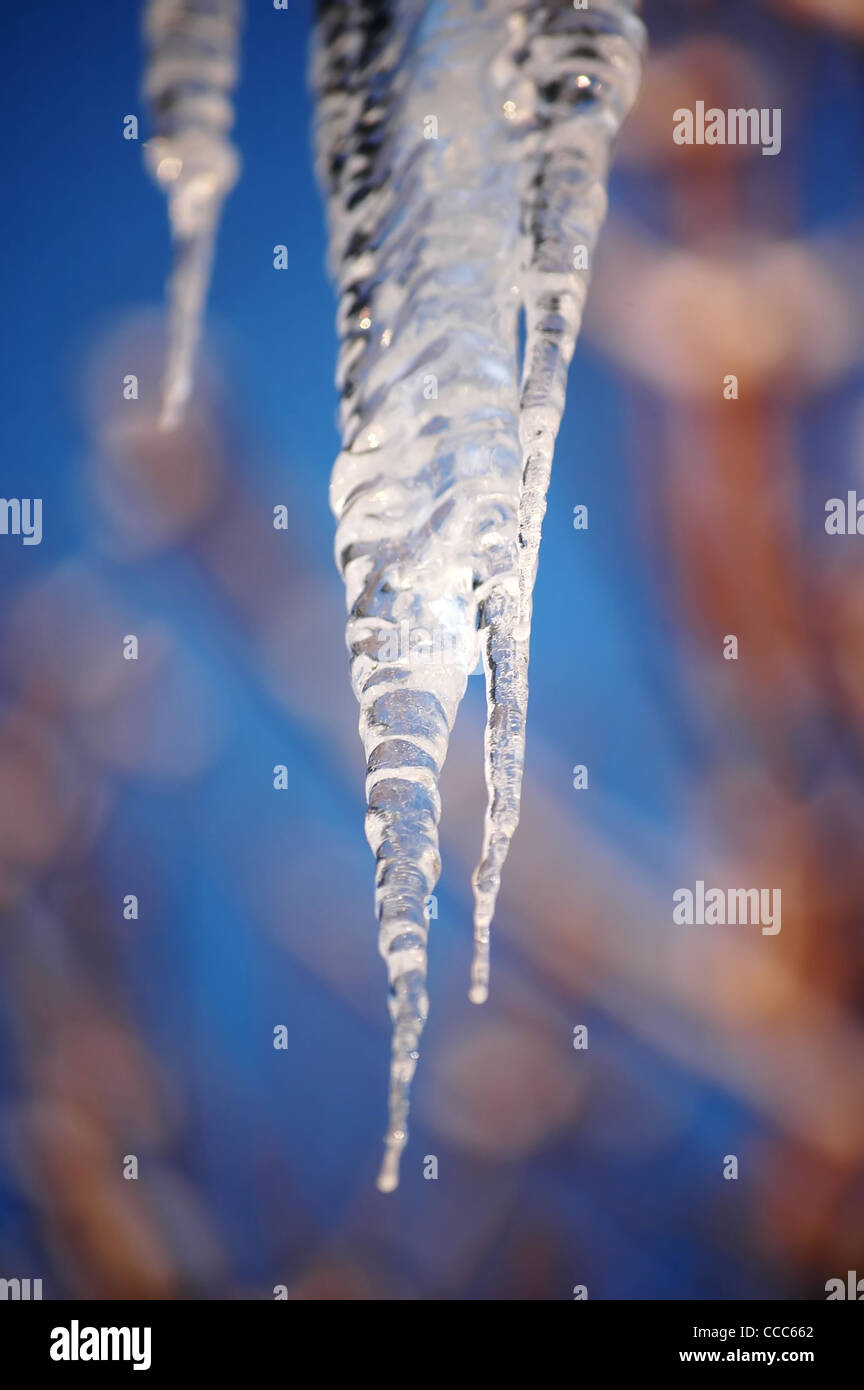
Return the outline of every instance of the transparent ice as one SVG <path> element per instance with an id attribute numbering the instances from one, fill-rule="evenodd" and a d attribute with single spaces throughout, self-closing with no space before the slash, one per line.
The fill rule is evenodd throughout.
<path id="1" fill-rule="evenodd" d="M 242 0 L 147 0 L 144 25 L 149 51 L 144 90 L 153 110 L 157 134 L 144 146 L 147 168 L 167 196 L 174 251 L 174 265 L 170 285 L 170 322 L 161 416 L 163 429 L 178 425 L 189 396 L 211 270 L 214 244 L 223 202 L 239 175 L 239 158 L 227 135 L 234 123 L 232 94 L 237 78 L 239 29 L 242 16 Z"/>
<path id="2" fill-rule="evenodd" d="M 607 207 L 605 185 L 612 141 L 637 92 L 645 37 L 633 0 L 320 0 L 313 60 L 318 175 L 328 200 L 331 269 L 340 294 L 338 383 L 343 447 L 334 467 L 330 498 L 338 523 L 335 553 L 348 591 L 347 639 L 367 766 L 367 836 L 375 855 L 379 947 L 388 967 L 393 1033 L 388 1130 L 379 1188 L 394 1190 L 407 1134 L 409 1094 L 427 1009 L 428 899 L 438 879 L 439 778 L 454 721 L 480 642 L 487 689 L 485 767 L 488 796 L 480 861 L 473 876 L 475 945 L 469 997 L 479 1004 L 488 996 L 490 929 L 503 866 L 518 821 L 524 756 L 532 595 L 553 452 L 596 239 Z M 242 0 L 148 0 L 144 21 L 149 50 L 146 89 L 158 126 L 146 149 L 147 166 L 166 193 L 176 253 L 161 424 L 176 426 L 189 396 L 220 211 L 240 168 L 230 141 Z"/>
<path id="3" fill-rule="evenodd" d="M 347 640 L 368 768 L 366 833 L 377 860 L 376 895 L 380 949 L 388 967 L 393 1028 L 389 1124 L 379 1188 L 394 1189 L 407 1133 L 409 1094 L 426 1014 L 427 900 L 438 878 L 439 778 L 455 716 L 480 642 L 488 694 L 485 762 L 488 799 L 480 861 L 473 877 L 475 944 L 469 997 L 479 1003 L 488 997 L 490 929 L 503 866 L 518 819 L 524 755 L 532 594 L 553 451 L 596 238 L 606 210 L 606 181 L 611 143 L 637 92 L 645 36 L 633 0 L 468 0 L 321 0 L 313 60 L 318 174 L 328 200 L 331 270 L 338 287 L 340 421 L 343 446 L 332 475 L 331 502 L 338 521 L 336 555 L 347 589 Z M 414 650 L 396 637 L 405 631 L 422 636 Z M 519 362 L 519 318 L 524 315 L 524 351 Z"/>

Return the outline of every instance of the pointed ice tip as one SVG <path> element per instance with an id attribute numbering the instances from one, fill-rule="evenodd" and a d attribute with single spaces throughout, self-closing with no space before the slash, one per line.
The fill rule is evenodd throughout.
<path id="1" fill-rule="evenodd" d="M 383 1193 L 395 1191 L 399 1184 L 399 1165 L 402 1147 L 392 1147 L 388 1144 L 382 1161 L 382 1165 L 376 1183 L 378 1190 Z"/>
<path id="2" fill-rule="evenodd" d="M 483 897 L 475 882 L 474 943 L 474 951 L 471 966 L 470 977 L 469 1000 L 477 1005 L 487 1002 L 489 991 L 490 965 L 490 931 L 494 899 L 490 908 L 484 893 Z"/>
<path id="3" fill-rule="evenodd" d="M 166 433 L 175 431 L 182 425 L 191 392 L 191 385 L 187 372 L 179 376 L 174 366 L 169 364 L 162 387 L 159 426 L 160 431 Z"/>
<path id="4" fill-rule="evenodd" d="M 489 954 L 489 934 L 487 926 L 483 935 L 475 936 L 475 948 L 471 968 L 471 979 L 469 991 L 469 1000 L 477 1005 L 487 1002 L 489 991 L 490 961 Z"/>

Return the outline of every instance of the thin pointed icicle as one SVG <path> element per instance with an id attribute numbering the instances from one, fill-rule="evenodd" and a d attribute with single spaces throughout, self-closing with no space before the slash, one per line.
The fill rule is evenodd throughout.
<path id="1" fill-rule="evenodd" d="M 524 749 L 530 604 L 542 502 L 583 290 L 569 249 L 564 281 L 547 264 L 586 213 L 577 191 L 560 207 L 572 163 L 602 167 L 626 91 L 635 88 L 639 46 L 620 42 L 621 29 L 637 24 L 627 0 L 593 0 L 589 14 L 601 35 L 564 0 L 320 0 L 314 68 L 318 176 L 328 198 L 331 269 L 338 288 L 341 451 L 334 468 L 330 500 L 337 519 L 336 557 L 346 585 L 348 647 L 367 765 L 367 836 L 375 856 L 379 950 L 387 963 L 393 1031 L 388 1128 L 379 1188 L 393 1191 L 407 1137 L 409 1094 L 426 1016 L 427 902 L 438 878 L 439 779 L 456 713 L 475 661 L 477 625 L 488 678 L 487 777 L 490 796 L 481 863 L 475 875 L 477 948 L 470 997 L 482 1001 L 488 989 L 488 935 L 503 863 L 518 819 Z M 586 96 L 577 80 L 596 42 L 618 96 L 596 95 L 597 121 L 575 128 L 572 108 Z M 529 335 L 520 414 L 516 319 L 524 302 Z M 564 298 L 550 318 L 549 288 Z M 557 362 L 547 358 L 557 331 Z"/>
<path id="2" fill-rule="evenodd" d="M 525 129 L 521 210 L 525 254 L 519 275 L 525 310 L 526 333 L 519 429 L 524 460 L 519 507 L 518 602 L 509 590 L 491 591 L 484 607 L 488 720 L 485 743 L 487 802 L 481 858 L 473 877 L 475 942 L 469 998 L 480 1004 L 488 998 L 490 929 L 503 868 L 518 821 L 524 760 L 528 693 L 528 659 L 533 591 L 555 443 L 565 403 L 567 374 L 581 322 L 590 264 L 606 209 L 605 185 L 613 139 L 638 93 L 645 29 L 626 0 L 593 0 L 589 10 L 576 10 L 565 0 L 522 9 L 512 29 L 511 62 L 535 96 L 530 126 Z"/>
<path id="3" fill-rule="evenodd" d="M 160 422 L 162 429 L 175 428 L 180 422 L 190 394 L 211 271 L 214 244 L 223 202 L 239 176 L 239 158 L 227 135 L 235 120 L 231 96 L 237 78 L 239 30 L 242 12 L 242 0 L 148 0 L 145 16 L 145 31 L 150 50 L 145 83 L 146 94 L 154 111 L 158 134 L 144 146 L 148 170 L 167 196 L 175 262 L 169 284 L 169 330 Z"/>

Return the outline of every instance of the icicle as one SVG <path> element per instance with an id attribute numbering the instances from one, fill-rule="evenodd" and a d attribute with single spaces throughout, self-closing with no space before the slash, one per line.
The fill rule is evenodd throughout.
<path id="1" fill-rule="evenodd" d="M 612 141 L 638 90 L 645 30 L 626 0 L 593 0 L 588 9 L 575 9 L 569 0 L 513 6 L 509 55 L 514 90 L 528 82 L 533 108 L 521 128 L 522 172 L 521 220 L 525 235 L 519 278 L 525 309 L 526 340 L 518 427 L 524 459 L 519 511 L 518 605 L 507 588 L 492 589 L 482 609 L 488 713 L 485 745 L 488 798 L 481 859 L 473 877 L 475 945 L 469 998 L 480 1004 L 488 997 L 490 928 L 504 864 L 518 820 L 524 759 L 528 690 L 528 656 L 533 590 L 555 442 L 565 403 L 567 373 L 581 322 L 590 263 L 606 209 L 605 183 Z"/>
<path id="2" fill-rule="evenodd" d="M 145 88 L 155 114 L 158 134 L 144 146 L 148 170 L 166 194 L 175 252 L 170 287 L 169 335 L 160 424 L 170 430 L 180 422 L 190 391 L 210 276 L 214 243 L 222 204 L 239 176 L 239 159 L 227 136 L 234 120 L 231 94 L 236 83 L 238 35 L 242 10 L 241 0 L 148 0 L 145 16 L 145 31 L 150 49 Z"/>
<path id="3" fill-rule="evenodd" d="M 328 194 L 331 267 L 340 291 L 338 372 L 343 448 L 334 468 L 330 499 L 338 521 L 336 552 L 348 594 L 347 638 L 367 765 L 367 835 L 377 860 L 376 895 L 380 950 L 388 965 L 393 1026 L 389 1126 L 379 1188 L 393 1190 L 407 1134 L 409 1091 L 428 1005 L 425 987 L 428 920 L 425 903 L 438 878 L 439 778 L 457 709 L 473 666 L 478 622 L 487 678 L 486 776 L 489 793 L 481 862 L 474 876 L 476 946 L 470 997 L 480 1003 L 488 993 L 488 939 L 501 871 L 518 820 L 524 750 L 531 599 L 549 470 L 584 293 L 584 271 L 573 268 L 576 242 L 592 249 L 604 208 L 603 186 L 610 141 L 636 89 L 642 28 L 626 0 L 596 0 L 581 14 L 569 0 L 388 0 L 321 0 L 314 69 L 319 177 Z M 516 316 L 524 304 L 527 335 L 520 399 Z M 436 638 L 439 660 L 421 658 L 411 644 L 417 633 Z"/>

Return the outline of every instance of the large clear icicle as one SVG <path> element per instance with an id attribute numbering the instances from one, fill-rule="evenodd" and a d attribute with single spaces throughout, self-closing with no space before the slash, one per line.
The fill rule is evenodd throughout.
<path id="1" fill-rule="evenodd" d="M 211 270 L 214 243 L 223 202 L 239 176 L 239 158 L 227 135 L 234 123 L 232 94 L 237 79 L 239 30 L 242 16 L 242 0 L 148 0 L 145 12 L 145 33 L 150 48 L 144 89 L 154 111 L 157 133 L 145 146 L 147 168 L 167 196 L 174 252 L 170 289 L 169 333 L 160 424 L 171 429 L 179 423 L 189 396 Z"/>
<path id="2" fill-rule="evenodd" d="M 487 678 L 486 772 L 489 797 L 481 861 L 474 878 L 476 951 L 470 996 L 480 1002 L 488 989 L 488 933 L 504 860 L 518 819 L 523 761 L 531 600 L 546 486 L 586 284 L 577 246 L 592 250 L 605 207 L 604 180 L 612 138 L 637 89 L 643 29 L 627 0 L 593 0 L 588 11 L 575 10 L 571 0 L 321 0 L 315 56 L 318 173 L 328 195 L 331 267 L 339 289 L 339 381 L 343 447 L 334 469 L 330 498 L 338 521 L 336 552 L 348 595 L 347 638 L 367 765 L 367 835 L 375 855 L 379 947 L 388 967 L 393 1028 L 389 1126 L 379 1187 L 392 1191 L 406 1139 L 409 1093 L 426 1013 L 427 899 L 438 878 L 439 779 L 454 719 L 474 661 L 478 624 Z M 525 309 L 526 347 L 521 386 L 517 359 L 518 313 Z"/>
<path id="3" fill-rule="evenodd" d="M 406 1132 L 408 1093 L 426 1012 L 427 900 L 438 878 L 438 781 L 457 708 L 476 658 L 476 585 L 516 565 L 516 516 L 521 468 L 515 362 L 516 301 L 511 280 L 519 229 L 512 215 L 519 175 L 514 160 L 486 164 L 502 113 L 488 91 L 488 70 L 500 43 L 500 14 L 466 7 L 403 3 L 392 7 L 368 4 L 323 6 L 317 60 L 319 173 L 330 190 L 331 262 L 341 290 L 339 379 L 344 450 L 335 465 L 331 496 L 338 521 L 337 556 L 346 582 L 349 614 L 347 634 L 368 767 L 366 832 L 377 858 L 376 898 L 381 950 L 388 967 L 394 1028 L 389 1123 L 380 1187 L 394 1188 Z"/>

